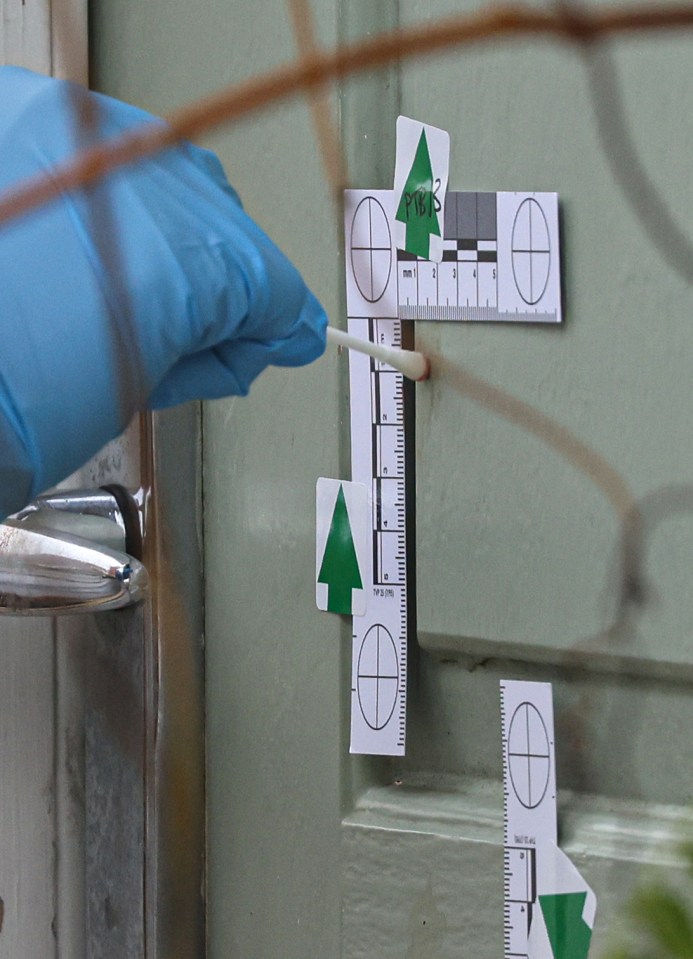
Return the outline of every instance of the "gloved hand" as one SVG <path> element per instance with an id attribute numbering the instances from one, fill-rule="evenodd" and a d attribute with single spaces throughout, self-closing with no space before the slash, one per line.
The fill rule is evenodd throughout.
<path id="1" fill-rule="evenodd" d="M 247 393 L 250 383 L 267 365 L 292 366 L 310 362 L 324 351 L 326 317 L 294 267 L 243 211 L 215 156 L 188 144 L 119 170 L 83 192 L 72 194 L 0 227 L 0 516 L 16 511 L 36 494 L 69 474 L 124 428 L 133 413 L 148 406 L 158 408 L 194 399 Z M 1 191 L 72 157 L 81 148 L 118 135 L 143 123 L 162 122 L 135 108 L 72 85 L 12 67 L 0 68 L 0 187 Z"/>

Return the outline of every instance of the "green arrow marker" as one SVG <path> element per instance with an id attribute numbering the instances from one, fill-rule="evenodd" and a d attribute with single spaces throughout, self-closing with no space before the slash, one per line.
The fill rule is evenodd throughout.
<path id="1" fill-rule="evenodd" d="M 583 919 L 582 915 L 587 893 L 581 892 L 538 896 L 552 950 L 554 959 L 587 959 L 592 931 Z"/>
<path id="2" fill-rule="evenodd" d="M 342 484 L 340 485 L 322 562 L 317 581 L 328 585 L 328 596 L 327 611 L 350 615 L 352 611 L 352 590 L 363 588 Z"/>
<path id="3" fill-rule="evenodd" d="M 441 236 L 438 214 L 441 206 L 436 196 L 431 162 L 425 130 L 422 130 L 413 163 L 404 187 L 395 218 L 406 225 L 405 242 L 406 251 L 428 259 L 430 250 L 430 235 Z"/>

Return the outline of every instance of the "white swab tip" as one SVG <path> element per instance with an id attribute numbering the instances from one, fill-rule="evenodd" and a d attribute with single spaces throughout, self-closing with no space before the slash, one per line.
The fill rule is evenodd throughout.
<path id="1" fill-rule="evenodd" d="M 425 381 L 429 379 L 431 374 L 431 366 L 430 362 L 428 358 L 422 354 L 420 354 L 422 358 L 424 366 L 423 372 L 416 378 L 415 382 L 421 382 Z"/>
<path id="2" fill-rule="evenodd" d="M 427 357 L 416 351 L 402 350 L 397 350 L 395 366 L 407 377 L 417 382 L 422 382 L 429 378 L 431 369 L 429 361 Z"/>

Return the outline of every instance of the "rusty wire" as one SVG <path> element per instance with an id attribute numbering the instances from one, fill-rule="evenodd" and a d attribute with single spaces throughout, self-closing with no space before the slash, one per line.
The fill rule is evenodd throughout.
<path id="1" fill-rule="evenodd" d="M 648 33 L 693 27 L 693 3 L 656 6 L 611 6 L 593 11 L 568 9 L 540 10 L 523 5 L 492 5 L 472 14 L 442 19 L 427 25 L 398 29 L 323 53 L 316 48 L 303 54 L 298 60 L 191 103 L 169 115 L 166 124 L 154 124 L 80 153 L 73 161 L 53 169 L 50 176 L 33 179 L 0 197 L 0 224 L 49 201 L 65 191 L 77 189 L 126 164 L 163 150 L 183 140 L 192 140 L 213 129 L 295 95 L 321 88 L 324 84 L 397 61 L 430 55 L 461 46 L 533 37 L 584 45 L 609 36 Z"/>

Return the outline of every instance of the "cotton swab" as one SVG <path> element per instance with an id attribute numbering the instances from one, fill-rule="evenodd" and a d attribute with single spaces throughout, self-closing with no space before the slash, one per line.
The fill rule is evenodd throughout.
<path id="1" fill-rule="evenodd" d="M 352 349 L 370 356 L 393 367 L 407 377 L 415 381 L 422 381 L 428 379 L 430 374 L 430 362 L 422 353 L 410 350 L 388 347 L 355 337 L 347 333 L 328 326 L 327 331 L 327 340 L 335 345 Z"/>

